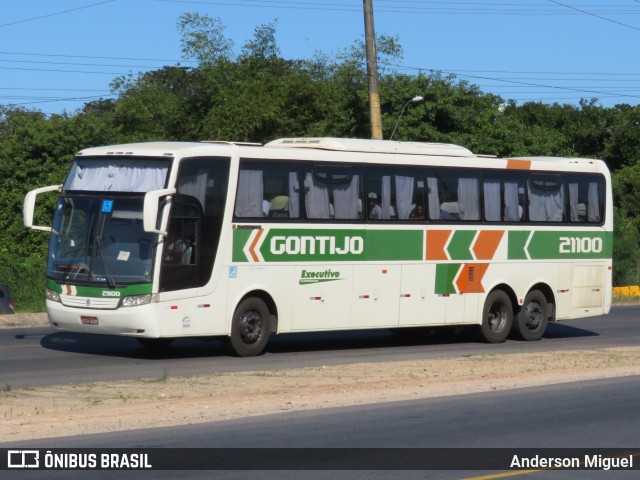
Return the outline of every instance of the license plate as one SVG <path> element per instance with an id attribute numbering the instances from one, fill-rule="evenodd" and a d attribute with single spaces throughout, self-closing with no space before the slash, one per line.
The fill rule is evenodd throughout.
<path id="1" fill-rule="evenodd" d="M 81 323 L 85 325 L 99 325 L 99 318 L 94 316 L 81 316 Z"/>

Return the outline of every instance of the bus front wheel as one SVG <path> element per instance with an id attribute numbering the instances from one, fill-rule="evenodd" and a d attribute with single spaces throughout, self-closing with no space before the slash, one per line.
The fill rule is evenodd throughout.
<path id="1" fill-rule="evenodd" d="M 499 343 L 504 341 L 510 332 L 513 320 L 513 312 L 511 300 L 507 294 L 501 290 L 494 290 L 486 298 L 483 310 L 482 324 L 477 327 L 477 329 L 480 339 L 489 343 Z"/>
<path id="2" fill-rule="evenodd" d="M 547 301 L 545 295 L 538 290 L 533 290 L 526 295 L 522 307 L 514 320 L 512 329 L 515 336 L 523 340 L 530 341 L 540 340 L 545 331 L 548 323 L 547 308 Z"/>
<path id="3" fill-rule="evenodd" d="M 252 297 L 244 300 L 238 305 L 233 316 L 229 344 L 233 353 L 242 357 L 255 356 L 261 354 L 266 346 L 270 335 L 270 313 L 265 303 L 259 298 Z"/>

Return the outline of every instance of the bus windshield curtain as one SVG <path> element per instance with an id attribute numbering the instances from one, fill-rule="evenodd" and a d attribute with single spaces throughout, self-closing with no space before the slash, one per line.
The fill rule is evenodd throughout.
<path id="1" fill-rule="evenodd" d="M 263 190 L 262 171 L 258 170 L 240 170 L 239 174 L 238 189 L 236 197 L 235 214 L 238 217 L 262 217 L 265 215 L 262 207 L 263 201 Z"/>
<path id="2" fill-rule="evenodd" d="M 120 192 L 146 192 L 164 188 L 168 167 L 164 162 L 151 163 L 143 165 L 138 163 L 122 161 L 121 162 L 93 160 L 89 162 L 78 158 L 73 165 L 64 186 L 65 190 L 105 191 Z"/>

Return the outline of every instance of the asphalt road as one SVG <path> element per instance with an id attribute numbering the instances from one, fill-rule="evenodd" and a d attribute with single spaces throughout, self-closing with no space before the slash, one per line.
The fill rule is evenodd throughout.
<path id="1" fill-rule="evenodd" d="M 483 464 L 496 452 L 482 449 L 506 449 L 510 459 L 512 449 L 528 449 L 529 455 L 571 455 L 562 448 L 583 449 L 591 454 L 599 448 L 619 448 L 627 456 L 640 454 L 640 418 L 637 414 L 637 402 L 640 397 L 640 377 L 622 378 L 448 397 L 307 412 L 299 412 L 173 428 L 164 428 L 73 437 L 44 441 L 44 445 L 26 441 L 9 448 L 67 448 L 90 447 L 89 451 L 105 448 L 131 448 L 135 453 L 147 448 L 179 448 L 177 463 L 188 469 L 192 460 L 188 456 L 194 447 L 233 449 L 228 454 L 239 455 L 238 470 L 181 471 L 179 478 L 254 479 L 373 479 L 392 478 L 415 479 L 506 478 L 513 475 L 525 479 L 600 479 L 604 478 L 627 479 L 637 478 L 639 470 L 609 471 L 598 470 L 578 471 L 509 471 L 508 459 L 487 470 L 475 470 L 468 465 Z M 367 471 L 334 470 L 240 470 L 244 464 L 256 465 L 260 460 L 269 467 L 267 447 L 291 449 L 279 454 L 280 465 L 298 461 L 316 461 L 315 453 L 303 449 L 368 449 L 364 452 L 347 450 L 347 455 L 364 455 L 363 459 L 376 463 L 385 452 L 379 448 L 424 449 L 410 451 L 407 455 L 420 455 L 435 461 L 447 456 L 455 458 L 448 465 L 466 465 L 466 470 L 409 470 L 417 462 L 407 457 L 407 469 L 379 469 Z M 91 472 L 91 478 L 175 478 L 177 472 L 157 470 L 152 472 Z M 69 472 L 20 472 L 8 478 L 71 478 Z M 636 467 L 640 466 L 640 457 L 635 456 Z M 216 452 L 204 452 L 204 459 Z"/>
<path id="2" fill-rule="evenodd" d="M 631 455 L 640 452 L 640 417 L 637 413 L 640 387 L 640 376 L 466 395 L 317 411 L 298 412 L 198 425 L 59 438 L 35 446 L 33 441 L 0 446 L 6 448 L 133 448 L 184 448 L 244 448 L 238 452 L 250 462 L 266 458 L 265 448 L 398 448 L 453 449 L 421 451 L 421 456 L 456 455 L 482 464 L 483 448 L 526 448 L 546 454 L 548 448 L 619 448 Z M 178 341 L 168 354 L 151 354 L 132 339 L 59 333 L 43 328 L 0 330 L 1 385 L 36 385 L 155 376 L 165 370 L 172 375 L 308 366 L 333 363 L 383 361 L 490 353 L 584 349 L 640 345 L 640 306 L 615 307 L 610 315 L 551 325 L 540 342 L 509 341 L 499 345 L 478 344 L 461 335 L 444 332 L 409 338 L 382 331 L 291 335 L 274 338 L 264 356 L 250 359 L 227 357 L 216 342 Z M 544 471 L 514 472 L 505 467 L 485 470 L 343 470 L 258 470 L 122 472 L 118 471 L 90 472 L 90 478 L 129 478 L 304 479 L 410 479 L 507 478 L 513 474 L 526 479 L 563 479 L 638 478 L 637 471 Z M 1 477 L 27 479 L 87 478 L 87 472 L 5 471 Z M 287 449 L 284 454 L 297 455 Z"/>
<path id="3" fill-rule="evenodd" d="M 324 333 L 290 334 L 273 337 L 264 355 L 253 358 L 228 357 L 220 341 L 177 340 L 167 352 L 157 353 L 143 347 L 134 339 L 121 337 L 57 332 L 47 327 L 0 329 L 0 388 L 4 385 L 14 388 L 101 381 L 153 378 L 164 375 L 175 376 L 264 369 L 278 369 L 360 362 L 382 362 L 413 359 L 455 357 L 476 354 L 490 354 L 600 348 L 633 345 L 640 345 L 640 306 L 618 306 L 608 315 L 550 324 L 544 337 L 539 342 L 526 342 L 511 340 L 501 344 L 487 344 L 475 342 L 459 332 L 443 331 L 415 332 L 411 335 L 398 335 L 386 330 L 373 330 Z"/>

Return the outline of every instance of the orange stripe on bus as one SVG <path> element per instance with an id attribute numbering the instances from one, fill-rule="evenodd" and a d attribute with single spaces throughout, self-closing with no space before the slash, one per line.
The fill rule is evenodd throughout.
<path id="1" fill-rule="evenodd" d="M 498 246 L 504 235 L 504 231 L 498 230 L 482 230 L 478 235 L 472 248 L 477 260 L 492 260 L 498 247 Z"/>
<path id="2" fill-rule="evenodd" d="M 254 239 L 249 248 L 249 253 L 250 253 L 252 257 L 254 262 L 259 262 L 259 259 L 255 251 L 255 249 L 264 230 L 265 229 L 259 229 Z"/>
<path id="3" fill-rule="evenodd" d="M 426 233 L 426 259 L 429 260 L 450 260 L 449 259 L 445 250 L 445 246 L 451 234 L 451 230 L 428 230 Z"/>
<path id="4" fill-rule="evenodd" d="M 531 168 L 531 162 L 530 160 L 526 160 L 508 159 L 507 162 L 507 169 L 512 170 L 530 170 Z"/>
<path id="5" fill-rule="evenodd" d="M 482 284 L 482 280 L 488 268 L 489 264 L 465 264 L 462 269 L 456 281 L 456 284 L 460 293 L 482 293 L 485 291 Z"/>

